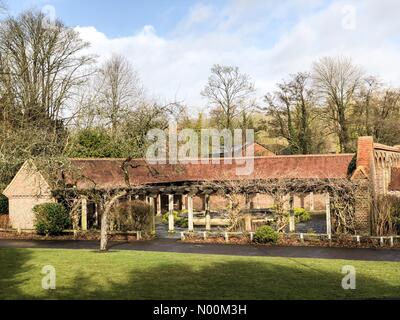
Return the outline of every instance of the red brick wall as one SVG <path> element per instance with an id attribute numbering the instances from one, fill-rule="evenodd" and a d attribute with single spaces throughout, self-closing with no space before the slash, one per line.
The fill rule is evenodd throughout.
<path id="1" fill-rule="evenodd" d="M 367 173 L 369 173 L 374 160 L 373 156 L 374 150 L 374 144 L 373 137 L 360 137 L 358 140 L 357 161 L 357 168 L 362 167 L 366 170 Z"/>

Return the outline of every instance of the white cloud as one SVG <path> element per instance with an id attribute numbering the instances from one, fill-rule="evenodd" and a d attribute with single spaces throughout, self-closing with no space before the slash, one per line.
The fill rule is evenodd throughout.
<path id="1" fill-rule="evenodd" d="M 323 2 L 310 0 L 288 1 L 278 5 L 273 1 L 261 1 L 253 0 L 252 2 L 236 1 L 219 11 L 212 7 L 200 4 L 192 8 L 185 19 L 177 24 L 176 30 L 168 37 L 160 37 L 152 26 L 144 26 L 142 31 L 130 37 L 111 39 L 93 27 L 77 27 L 83 38 L 92 43 L 92 51 L 104 58 L 115 52 L 126 55 L 138 70 L 147 89 L 154 95 L 168 100 L 175 98 L 186 101 L 191 106 L 199 108 L 205 105 L 205 101 L 199 95 L 208 78 L 210 67 L 216 63 L 234 65 L 238 66 L 253 78 L 261 96 L 268 90 L 272 90 L 276 82 L 295 72 L 309 69 L 312 62 L 325 55 L 333 55 L 338 54 L 351 56 L 355 62 L 362 65 L 367 72 L 380 76 L 393 85 L 400 85 L 400 73 L 396 71 L 400 43 L 398 35 L 400 28 L 400 21 L 396 15 L 400 8 L 400 2 L 367 0 L 363 1 L 335 1 L 328 5 L 323 6 Z M 343 27 L 344 8 L 349 5 L 355 8 L 355 29 Z"/>

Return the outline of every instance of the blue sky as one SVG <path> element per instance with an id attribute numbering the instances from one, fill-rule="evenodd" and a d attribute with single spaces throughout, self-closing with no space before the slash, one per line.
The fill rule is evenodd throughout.
<path id="1" fill-rule="evenodd" d="M 51 5 L 55 7 L 58 16 L 67 24 L 72 26 L 81 25 L 85 26 L 89 25 L 94 26 L 100 31 L 104 32 L 108 37 L 128 36 L 139 30 L 145 25 L 152 25 L 158 30 L 160 35 L 167 35 L 186 14 L 197 1 L 191 0 L 156 0 L 151 1 L 137 0 L 36 0 L 13 0 L 8 2 L 9 9 L 13 13 L 17 13 L 25 9 L 35 7 L 39 9 L 45 5 Z M 206 1 L 203 3 L 212 3 L 213 5 L 222 7 L 226 1 L 213 0 L 215 1 Z"/>
<path id="2" fill-rule="evenodd" d="M 379 76 L 387 85 L 400 86 L 400 73 L 396 68 L 400 51 L 400 20 L 398 16 L 400 1 L 396 0 L 225 0 L 170 0 L 129 1 L 125 0 L 8 0 L 10 13 L 14 14 L 33 7 L 40 9 L 47 5 L 52 5 L 56 11 L 56 15 L 68 25 L 75 28 L 83 38 L 91 43 L 91 53 L 98 55 L 100 62 L 115 53 L 125 55 L 138 72 L 150 96 L 167 100 L 177 99 L 199 109 L 206 105 L 200 94 L 206 83 L 212 64 L 236 65 L 253 79 L 260 97 L 276 88 L 276 83 L 296 72 L 311 70 L 313 62 L 325 56 L 341 55 L 350 57 L 365 70 L 366 74 Z"/>

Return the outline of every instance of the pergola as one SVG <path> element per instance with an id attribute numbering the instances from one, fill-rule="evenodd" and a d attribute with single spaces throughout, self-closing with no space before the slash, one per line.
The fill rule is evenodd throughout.
<path id="1" fill-rule="evenodd" d="M 94 191 L 98 194 L 110 193 L 115 194 L 125 191 L 128 198 L 137 198 L 142 197 L 151 206 L 151 215 L 161 214 L 161 196 L 168 196 L 168 228 L 169 232 L 174 232 L 175 228 L 174 215 L 174 196 L 187 197 L 188 223 L 188 232 L 194 232 L 194 219 L 193 198 L 201 195 L 204 199 L 206 230 L 211 230 L 211 214 L 210 197 L 213 195 L 221 195 L 221 185 L 225 193 L 238 192 L 244 196 L 246 200 L 245 209 L 245 228 L 247 232 L 252 232 L 252 226 L 250 210 L 252 207 L 252 202 L 255 196 L 261 194 L 272 194 L 284 191 L 286 192 L 289 210 L 289 232 L 295 232 L 294 198 L 296 194 L 304 194 L 308 193 L 313 194 L 325 194 L 325 203 L 327 234 L 332 235 L 331 215 L 331 195 L 338 192 L 344 195 L 350 190 L 356 186 L 356 182 L 346 179 L 273 179 L 269 180 L 254 180 L 220 181 L 189 181 L 177 183 L 138 185 L 124 188 L 104 189 L 86 189 L 78 191 L 74 188 L 63 190 L 71 193 L 79 195 L 81 203 L 82 230 L 87 230 L 88 202 L 90 196 Z M 232 183 L 237 183 L 236 187 L 232 189 Z M 60 194 L 61 190 L 57 192 Z"/>

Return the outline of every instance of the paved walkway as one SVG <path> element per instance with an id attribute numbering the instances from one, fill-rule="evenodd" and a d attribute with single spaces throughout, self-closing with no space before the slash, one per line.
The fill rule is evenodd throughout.
<path id="1" fill-rule="evenodd" d="M 310 258 L 333 259 L 376 261 L 389 261 L 400 262 L 400 249 L 379 249 L 345 248 L 329 248 L 307 247 L 273 247 L 246 245 L 201 244 L 190 244 L 170 239 L 157 239 L 152 241 L 126 242 L 114 242 L 110 243 L 110 250 L 131 250 L 157 252 L 169 252 L 194 254 L 209 254 L 243 256 L 261 256 L 276 257 L 299 258 Z M 60 249 L 80 249 L 97 250 L 99 246 L 99 242 L 95 241 L 36 241 L 14 240 L 0 240 L 0 248 L 37 248 Z"/>

